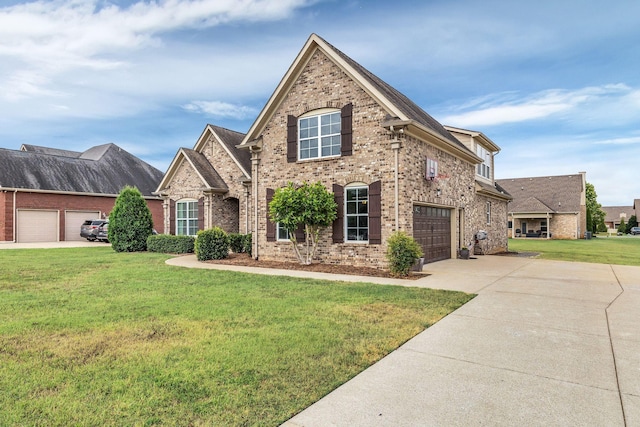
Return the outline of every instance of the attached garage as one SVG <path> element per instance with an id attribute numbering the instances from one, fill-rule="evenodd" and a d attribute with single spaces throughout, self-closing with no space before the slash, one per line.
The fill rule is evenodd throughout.
<path id="1" fill-rule="evenodd" d="M 58 211 L 54 210 L 29 210 L 17 209 L 17 232 L 16 241 L 20 243 L 43 242 L 57 242 L 59 239 L 59 220 Z"/>
<path id="2" fill-rule="evenodd" d="M 451 258 L 451 216 L 452 210 L 443 208 L 415 205 L 413 209 L 413 237 L 419 243 L 422 248 L 424 253 L 425 263 L 433 262 Z"/>
<path id="3" fill-rule="evenodd" d="M 101 219 L 101 215 L 99 211 L 65 211 L 65 230 L 64 241 L 81 241 L 86 239 L 80 236 L 80 230 L 81 226 L 85 220 Z"/>

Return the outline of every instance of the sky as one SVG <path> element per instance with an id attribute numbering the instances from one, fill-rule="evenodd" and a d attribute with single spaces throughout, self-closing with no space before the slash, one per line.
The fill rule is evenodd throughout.
<path id="1" fill-rule="evenodd" d="M 630 206 L 640 195 L 640 2 L 634 0 L 602 1 L 566 0 L 420 0 L 167 0 L 145 1 L 68 0 L 36 1 L 0 0 L 0 148 L 19 149 L 23 143 L 84 152 L 97 144 L 114 143 L 165 172 L 180 146 L 192 148 L 208 123 L 246 133 L 312 32 L 316 33 L 414 101 L 442 124 L 480 131 L 501 147 L 495 166 L 496 179 L 573 174 L 585 170 L 602 206 Z"/>

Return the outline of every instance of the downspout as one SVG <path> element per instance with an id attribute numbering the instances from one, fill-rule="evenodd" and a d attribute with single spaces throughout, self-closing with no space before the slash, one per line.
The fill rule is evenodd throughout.
<path id="1" fill-rule="evenodd" d="M 395 138 L 392 142 L 391 146 L 394 152 L 394 196 L 395 218 L 395 231 L 399 231 L 399 150 L 401 146 L 400 141 Z"/>
<path id="2" fill-rule="evenodd" d="M 258 228 L 259 224 L 258 211 L 258 179 L 259 161 L 260 163 L 259 155 L 260 149 L 256 147 L 251 147 L 252 160 L 252 183 L 254 198 L 254 204 L 253 208 L 254 212 L 254 226 L 252 240 L 252 257 L 257 260 L 259 256 L 258 241 L 259 237 Z"/>

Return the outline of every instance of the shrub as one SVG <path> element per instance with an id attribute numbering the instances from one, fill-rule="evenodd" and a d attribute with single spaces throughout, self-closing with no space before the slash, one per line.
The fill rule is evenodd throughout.
<path id="1" fill-rule="evenodd" d="M 387 241 L 387 251 L 386 256 L 389 263 L 389 269 L 392 274 L 400 276 L 407 276 L 415 262 L 419 258 L 424 254 L 419 244 L 414 239 L 403 232 L 394 232 Z"/>
<path id="2" fill-rule="evenodd" d="M 228 234 L 229 240 L 229 245 L 231 250 L 235 253 L 240 253 L 244 252 L 244 244 L 245 236 L 244 234 L 236 233 L 230 233 Z"/>
<path id="3" fill-rule="evenodd" d="M 124 252 L 145 251 L 147 239 L 152 234 L 153 228 L 153 223 L 152 216 L 147 204 L 139 190 L 134 187 L 126 186 L 122 190 L 116 200 L 114 207 L 109 216 L 109 239 L 113 249 L 117 252 Z"/>
<path id="4" fill-rule="evenodd" d="M 160 234 L 158 235 L 153 235 L 148 237 L 147 242 L 147 250 L 152 252 L 167 253 L 181 254 L 194 252 L 195 238 L 192 236 L 182 236 L 174 235 Z"/>
<path id="5" fill-rule="evenodd" d="M 226 232 L 219 227 L 215 227 L 210 229 L 198 231 L 195 243 L 195 252 L 198 260 L 203 261 L 215 259 L 222 259 L 227 257 L 229 252 L 229 237 Z"/>
<path id="6" fill-rule="evenodd" d="M 248 234 L 244 235 L 244 246 L 243 251 L 249 255 L 250 257 L 252 254 L 252 234 Z"/>

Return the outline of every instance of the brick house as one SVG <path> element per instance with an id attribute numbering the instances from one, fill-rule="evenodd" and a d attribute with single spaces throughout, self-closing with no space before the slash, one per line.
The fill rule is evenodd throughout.
<path id="1" fill-rule="evenodd" d="M 632 216 L 636 216 L 636 221 L 640 215 L 640 199 L 634 199 L 632 206 L 602 206 L 602 209 L 605 213 L 605 225 L 607 226 L 608 232 L 616 232 L 622 221 L 624 219 L 626 225 L 628 223 Z"/>
<path id="2" fill-rule="evenodd" d="M 80 226 L 87 219 L 105 218 L 110 212 L 121 189 L 127 185 L 136 186 L 145 198 L 153 216 L 154 226 L 158 232 L 164 232 L 163 221 L 162 200 L 152 193 L 162 177 L 162 172 L 113 144 L 97 146 L 83 152 L 56 149 L 25 144 L 18 150 L 0 149 L 0 242 L 37 242 L 83 240 L 80 236 Z"/>
<path id="3" fill-rule="evenodd" d="M 512 195 L 513 199 L 508 208 L 509 232 L 510 237 L 538 237 L 558 239 L 574 239 L 583 238 L 586 230 L 586 171 L 571 175 L 502 179 L 496 180 L 497 184 L 503 188 Z"/>
<path id="4" fill-rule="evenodd" d="M 196 166 L 185 149 L 180 150 L 157 191 L 165 198 L 167 225 L 173 215 L 183 215 L 173 204 L 180 200 L 189 200 L 202 221 L 200 229 L 217 223 L 216 217 L 206 205 L 206 194 L 215 194 L 222 200 L 237 199 L 239 208 L 229 208 L 241 218 L 239 231 L 253 231 L 253 256 L 262 259 L 294 259 L 285 231 L 268 220 L 268 203 L 276 189 L 289 183 L 321 182 L 334 194 L 338 207 L 338 219 L 321 237 L 317 257 L 324 262 L 385 267 L 386 240 L 394 230 L 404 230 L 415 238 L 424 249 L 426 263 L 456 257 L 459 248 L 473 242 L 477 231 L 485 231 L 488 238 L 479 243 L 484 253 L 504 251 L 507 247 L 507 206 L 510 196 L 494 182 L 493 157 L 500 149 L 482 133 L 461 129 L 444 127 L 409 99 L 318 36 L 312 34 L 246 135 L 242 136 L 235 153 L 216 128 L 209 125 L 194 148 L 213 165 Z M 216 171 L 223 181 L 215 188 L 197 172 L 198 168 Z M 247 156 L 241 162 L 238 157 L 243 151 Z M 181 232 L 178 228 L 169 227 L 170 232 Z M 205 210 L 201 215 L 195 202 Z M 197 224 L 196 213 L 190 216 Z"/>

